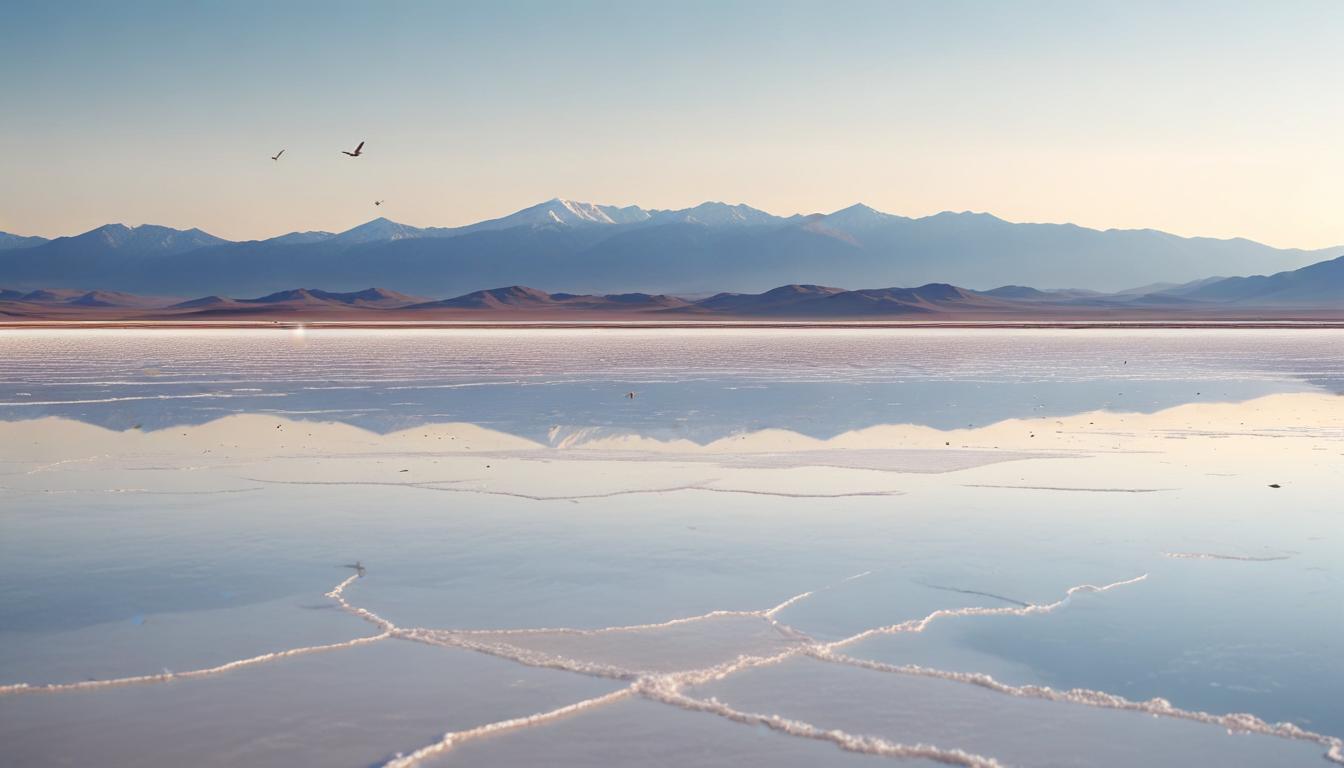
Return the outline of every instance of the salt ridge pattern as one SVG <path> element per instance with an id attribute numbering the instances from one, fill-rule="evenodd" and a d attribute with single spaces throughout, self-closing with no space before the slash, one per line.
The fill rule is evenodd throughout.
<path id="1" fill-rule="evenodd" d="M 967 768 L 1003 768 L 997 759 L 959 749 L 920 743 L 909 744 L 817 726 L 778 715 L 739 710 L 713 697 L 699 699 L 684 692 L 686 688 L 721 680 L 740 672 L 802 657 L 884 673 L 925 677 L 966 684 L 1005 695 L 1146 714 L 1218 726 L 1232 733 L 1249 733 L 1320 744 L 1328 760 L 1344 766 L 1344 740 L 1304 729 L 1291 723 L 1270 723 L 1247 713 L 1218 714 L 1180 709 L 1163 698 L 1134 701 L 1109 693 L 1087 689 L 1058 690 L 1043 686 L 1011 686 L 982 673 L 955 672 L 913 665 L 896 665 L 850 656 L 837 650 L 877 635 L 923 631 L 937 620 L 971 616 L 1027 616 L 1047 614 L 1063 608 L 1078 593 L 1101 593 L 1147 580 L 1148 574 L 1103 585 L 1084 584 L 1070 587 L 1059 601 L 1008 607 L 971 607 L 937 610 L 922 618 L 870 629 L 824 644 L 775 618 L 789 607 L 872 572 L 859 573 L 834 584 L 795 595 L 769 608 L 758 610 L 721 610 L 654 623 L 596 628 L 452 629 L 401 627 L 374 612 L 351 603 L 344 592 L 365 575 L 357 571 L 324 595 L 346 612 L 377 628 L 377 634 L 329 644 L 291 648 L 196 670 L 59 684 L 15 684 L 0 686 L 0 695 L 61 692 L 155 683 L 212 676 L 296 656 L 342 650 L 393 638 L 486 654 L 531 667 L 548 668 L 629 683 L 618 690 L 546 711 L 446 733 L 437 741 L 387 760 L 383 768 L 411 768 L 471 740 L 544 724 L 636 696 L 694 712 L 712 714 L 737 723 L 762 726 L 790 736 L 827 742 L 847 751 L 889 758 L 920 759 Z M 663 673 L 581 660 L 478 638 L 545 634 L 590 636 L 651 631 L 727 617 L 761 618 L 790 645 L 770 655 L 744 655 L 710 667 Z"/>

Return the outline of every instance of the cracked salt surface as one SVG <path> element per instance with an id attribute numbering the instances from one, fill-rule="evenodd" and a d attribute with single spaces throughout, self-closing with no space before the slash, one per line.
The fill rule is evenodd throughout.
<path id="1" fill-rule="evenodd" d="M 1340 761 L 1341 628 L 1337 501 L 1344 409 L 1336 396 L 1302 392 L 1136 413 L 1083 409 L 958 429 L 870 421 L 854 431 L 740 430 L 720 443 L 637 429 L 572 430 L 561 448 L 481 424 L 418 424 L 386 434 L 268 414 L 241 414 L 184 427 L 111 430 L 29 409 L 0 424 L 0 685 L 0 761 L 17 764 L 256 765 L 839 765 L 885 758 L 918 765 L 1318 765 Z M 108 408 L 204 409 L 203 398 L 80 404 L 101 424 Z M 1175 387 L 1188 373 L 1181 343 L 1141 341 L 1173 353 L 1146 375 Z M 310 386 L 379 386 L 417 372 L 352 370 Z M 765 369 L 738 377 L 751 388 L 789 378 L 744 345 L 728 345 Z M 552 383 L 526 404 L 565 413 L 574 392 Z M 959 374 L 983 377 L 988 399 L 1007 368 L 968 359 Z M 882 352 L 888 342 L 852 339 L 822 355 Z M 77 378 L 43 390 L 42 400 L 83 399 Z M 1218 336 L 1218 355 L 1249 342 L 1259 335 Z M 1067 369 L 1072 341 L 1042 363 Z M 1073 378 L 1099 381 L 1095 354 Z M 216 341 L 220 361 L 233 360 L 234 341 Z M 874 370 L 846 369 L 854 387 Z M 48 364 L 22 384 L 61 373 Z M 465 343 L 505 349 L 490 335 Z M 361 559 L 366 576 L 338 568 Z M 819 387 L 828 368 L 805 373 Z M 93 369 L 87 381 L 119 380 Z M 1277 392 L 1273 377 L 1249 378 Z"/>
<path id="2" fill-rule="evenodd" d="M 592 678 L 628 681 L 630 685 L 544 710 L 447 732 L 438 740 L 390 758 L 387 768 L 407 768 L 434 759 L 467 742 L 540 726 L 638 696 L 694 712 L 708 713 L 743 725 L 759 725 L 790 736 L 830 743 L 845 751 L 885 757 L 924 759 L 971 768 L 994 768 L 1007 763 L 961 747 L 930 744 L 923 735 L 938 732 L 952 743 L 977 743 L 1020 756 L 1011 762 L 1041 760 L 1041 748 L 1076 750 L 1070 739 L 1095 740 L 1117 725 L 1068 710 L 1041 711 L 1036 701 L 1131 713 L 1226 729 L 1229 733 L 1278 737 L 1325 747 L 1327 759 L 1344 764 L 1344 741 L 1284 723 L 1272 724 L 1247 714 L 1221 715 L 1180 709 L 1161 699 L 1137 702 L 1103 692 L 1080 689 L 1061 691 L 1039 686 L 1010 686 L 983 675 L 869 661 L 844 654 L 843 649 L 874 636 L 922 632 L 935 623 L 971 616 L 1039 616 L 1061 610 L 1078 594 L 1099 594 L 1144 581 L 1147 574 L 1101 586 L 1086 584 L 1069 587 L 1059 601 L 1021 606 L 941 609 L 919 619 L 869 629 L 838 641 L 819 642 L 777 618 L 792 606 L 826 592 L 830 586 L 797 594 L 771 607 L 750 611 L 715 612 L 650 624 L 592 628 L 555 628 L 462 631 L 401 626 L 351 601 L 346 591 L 364 576 L 357 571 L 325 594 L 347 613 L 371 625 L 377 633 L 337 643 L 291 648 L 206 668 L 122 678 L 43 684 L 17 683 L 0 687 L 0 696 L 56 695 L 207 679 L 308 656 L 343 652 L 383 641 L 402 640 L 449 649 L 473 651 L 528 667 L 565 671 Z M 777 647 L 738 648 L 723 661 L 705 666 L 675 662 L 676 655 L 638 635 L 754 618 L 779 636 Z M 793 674 L 799 660 L 806 660 L 898 676 L 906 689 L 865 696 L 855 690 L 873 681 L 844 679 L 853 673 L 819 677 L 809 668 L 774 692 L 768 682 L 739 695 L 785 711 L 743 709 L 692 689 L 741 691 L 724 681 L 783 664 Z M 1279 753 L 1261 743 L 1224 752 L 1225 743 L 1211 739 L 1206 731 L 1189 735 L 1183 732 L 1135 738 L 1161 739 L 1161 759 L 1180 765 L 1194 759 L 1254 765 Z M 808 722 L 788 714 L 799 709 L 835 722 L 856 701 L 894 701 L 906 702 L 893 713 L 865 704 L 848 719 L 870 727 L 862 732 Z M 1000 722 L 1006 707 L 976 699 L 983 691 L 1033 702 L 1024 717 L 1032 727 Z M 1149 744 L 1134 754 L 1110 746 L 1094 764 L 1130 765 L 1151 749 Z M 973 734 L 946 725 L 977 706 L 985 709 Z M 590 642 L 614 637 L 629 640 L 633 657 L 623 660 L 620 646 Z M 924 690 L 930 680 L 963 687 L 953 693 Z M 674 646 L 696 643 L 695 635 L 667 638 Z M 670 665 L 672 669 L 653 669 L 638 657 L 651 651 L 653 666 Z M 575 637 L 589 641 L 579 655 L 572 656 Z M 899 723 L 897 739 L 876 734 Z M 1059 729 L 1060 735 L 1041 736 L 1044 725 Z M 1132 730 L 1138 721 L 1129 719 L 1121 727 Z M 547 638 L 569 640 L 548 647 Z M 760 642 L 748 631 L 749 646 Z M 858 573 L 840 584 L 866 576 Z M 976 689 L 968 698 L 964 686 Z"/>

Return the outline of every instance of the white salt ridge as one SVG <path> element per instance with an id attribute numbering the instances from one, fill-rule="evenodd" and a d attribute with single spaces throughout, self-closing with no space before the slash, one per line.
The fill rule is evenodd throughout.
<path id="1" fill-rule="evenodd" d="M 354 606 L 344 597 L 344 590 L 357 580 L 363 577 L 363 567 L 358 567 L 356 572 L 344 580 L 329 592 L 325 596 L 338 602 L 343 610 L 357 616 L 387 632 L 391 632 L 397 629 L 394 624 L 369 610 Z"/>
<path id="2" fill-rule="evenodd" d="M 572 628 L 566 627 L 544 628 L 490 629 L 432 630 L 456 636 L 481 635 L 525 635 L 556 634 L 588 636 L 615 633 L 655 630 L 718 618 L 737 617 L 766 616 L 775 608 L 764 611 L 736 610 L 717 610 L 693 616 L 672 619 L 662 622 L 631 625 L 623 625 L 595 628 Z M 789 599 L 794 602 L 798 596 Z M 803 596 L 813 593 L 809 592 Z"/>
<path id="3" fill-rule="evenodd" d="M 345 649 L 377 642 L 391 637 L 395 628 L 391 623 L 371 612 L 350 604 L 343 596 L 344 590 L 361 576 L 357 573 L 344 580 L 325 595 L 337 601 L 344 610 L 373 624 L 383 630 L 378 634 L 336 643 L 301 647 L 268 653 L 207 668 L 178 672 L 167 671 L 157 674 L 69 683 L 36 685 L 22 683 L 0 686 L 0 695 L 31 692 L 56 692 L 105 688 L 141 684 L 165 682 L 211 676 L 286 658 Z"/>
<path id="4" fill-rule="evenodd" d="M 583 661 L 518 646 L 505 642 L 491 642 L 474 639 L 483 636 L 498 637 L 559 635 L 588 637 L 620 633 L 630 633 L 660 630 L 714 619 L 751 617 L 764 619 L 787 639 L 800 641 L 811 640 L 806 635 L 776 620 L 777 614 L 800 601 L 834 586 L 797 594 L 770 608 L 759 610 L 718 610 L 688 617 L 675 618 L 662 622 L 594 628 L 546 628 L 439 630 L 420 628 L 394 629 L 394 636 L 423 643 L 472 650 L 508 659 L 530 666 L 558 669 L 601 677 L 626 680 L 636 680 L 654 673 L 619 666 Z M 869 575 L 870 571 L 845 578 L 842 583 Z M 733 665 L 761 657 L 740 657 Z M 800 648 L 781 655 L 780 659 L 798 653 Z M 709 669 L 710 674 L 719 674 L 719 667 Z"/>
<path id="5" fill-rule="evenodd" d="M 467 741 L 517 729 L 540 725 L 594 708 L 624 700 L 635 694 L 690 711 L 711 713 L 746 725 L 761 725 L 788 735 L 830 742 L 847 751 L 896 758 L 922 758 L 945 764 L 979 768 L 1003 768 L 999 761 L 957 749 L 946 749 L 924 744 L 907 745 L 873 737 L 856 735 L 833 729 L 825 729 L 797 720 L 736 710 L 714 699 L 698 699 L 683 695 L 673 685 L 659 684 L 660 678 L 647 678 L 628 687 L 542 713 L 492 723 L 461 731 L 447 733 L 441 740 L 408 754 L 398 754 L 382 768 L 411 768 L 430 758 L 436 757 Z"/>
<path id="6" fill-rule="evenodd" d="M 1325 758 L 1344 766 L 1344 740 L 1306 730 L 1290 723 L 1269 723 L 1245 712 L 1222 715 L 1179 709 L 1160 697 L 1139 703 L 1105 692 L 1083 689 L 1061 691 L 1041 686 L 1009 686 L 981 673 L 953 672 L 924 667 L 892 665 L 841 654 L 834 650 L 879 634 L 921 632 L 938 619 L 971 616 L 1004 615 L 1029 616 L 1057 611 L 1079 592 L 1100 593 L 1145 580 L 1148 574 L 1100 586 L 1087 584 L 1070 587 L 1059 601 L 1018 607 L 939 609 L 921 619 L 870 629 L 831 643 L 818 643 L 774 617 L 785 609 L 835 585 L 800 593 L 770 608 L 754 611 L 718 611 L 656 623 L 587 629 L 443 630 L 398 627 L 378 614 L 350 603 L 343 592 L 364 574 L 356 572 L 325 594 L 345 611 L 381 629 L 379 634 L 338 643 L 297 648 L 244 659 L 200 670 L 65 684 L 0 686 L 0 695 L 29 692 L 51 692 L 159 682 L 213 675 L 288 657 L 347 648 L 394 638 L 494 655 L 528 666 L 562 670 L 595 677 L 633 681 L 629 687 L 545 712 L 445 734 L 442 739 L 408 754 L 400 754 L 384 765 L 388 768 L 410 768 L 465 741 L 541 724 L 637 695 L 692 711 L 711 713 L 739 723 L 762 726 L 792 736 L 830 742 L 847 751 L 896 758 L 918 758 L 970 768 L 1001 768 L 1002 764 L 992 757 L 924 744 L 903 744 L 871 736 L 852 734 L 774 715 L 739 711 L 713 698 L 700 699 L 685 695 L 681 689 L 724 679 L 744 670 L 772 665 L 804 655 L 815 659 L 882 672 L 930 677 L 977 686 L 998 693 L 1079 705 L 1138 712 L 1219 726 L 1231 733 L 1249 733 L 1317 743 L 1327 748 Z M 769 656 L 740 655 L 733 660 L 705 668 L 660 674 L 574 659 L 510 645 L 472 639 L 484 634 L 510 635 L 553 633 L 591 635 L 654 630 L 728 616 L 759 616 L 796 645 Z M 841 584 L 870 574 L 865 572 L 843 579 Z"/>
<path id="7" fill-rule="evenodd" d="M 1220 726 L 1230 733 L 1250 733 L 1289 739 L 1315 742 L 1327 748 L 1326 758 L 1344 765 L 1344 740 L 1309 731 L 1287 722 L 1271 723 L 1248 713 L 1214 714 L 1177 708 L 1164 698 L 1135 701 L 1101 691 L 1079 688 L 1062 691 L 1044 686 L 1013 686 L 998 681 L 988 674 L 948 671 L 914 665 L 896 665 L 839 654 L 824 649 L 808 653 L 814 658 L 823 661 L 848 665 L 875 671 L 933 678 L 974 685 L 1002 694 L 1110 709 L 1132 711 Z"/>
<path id="8" fill-rule="evenodd" d="M 640 678 L 645 672 L 618 666 L 579 660 L 525 648 L 505 643 L 494 643 L 475 640 L 449 632 L 415 628 L 395 630 L 394 637 L 441 647 L 454 648 L 478 652 L 515 662 L 526 666 L 572 672 L 594 677 L 622 680 L 634 680 Z"/>
<path id="9" fill-rule="evenodd" d="M 35 685 L 24 683 L 0 686 L 0 695 L 30 692 L 57 692 L 106 688 L 140 684 L 165 682 L 211 676 L 286 658 L 351 648 L 383 640 L 392 635 L 386 631 L 377 635 L 358 638 L 347 641 L 323 645 L 300 647 L 229 662 L 214 667 L 180 672 L 167 671 L 157 674 L 102 680 L 94 680 L 60 684 Z"/>
<path id="10" fill-rule="evenodd" d="M 440 741 L 405 755 L 398 755 L 384 764 L 384 768 L 409 768 L 429 758 L 437 756 L 466 741 L 517 729 L 543 724 L 596 707 L 627 698 L 635 692 L 633 686 L 600 696 L 584 700 L 546 712 L 492 723 L 462 731 L 446 733 Z"/>
<path id="11" fill-rule="evenodd" d="M 649 698 L 689 710 L 714 714 L 745 725 L 760 725 L 791 736 L 829 742 L 846 751 L 877 756 L 907 759 L 924 759 L 948 765 L 964 766 L 968 768 L 1003 768 L 1003 764 L 994 759 L 958 749 L 948 749 L 926 744 L 904 744 L 875 737 L 851 734 L 837 729 L 824 729 L 808 723 L 779 716 L 746 712 L 732 708 L 714 698 L 700 699 L 689 697 L 675 690 L 655 687 L 642 688 L 640 692 Z"/>
<path id="12" fill-rule="evenodd" d="M 922 618 L 877 628 L 869 629 L 849 637 L 820 646 L 828 651 L 864 640 L 877 635 L 907 632 L 922 632 L 937 619 L 953 617 L 1010 615 L 1025 616 L 1051 613 L 1066 605 L 1075 594 L 1082 592 L 1098 593 L 1147 580 L 1148 573 L 1137 577 L 1100 586 L 1087 584 L 1070 587 L 1063 598 L 1050 604 L 1030 604 L 1018 607 L 969 607 L 954 609 L 940 609 Z"/>

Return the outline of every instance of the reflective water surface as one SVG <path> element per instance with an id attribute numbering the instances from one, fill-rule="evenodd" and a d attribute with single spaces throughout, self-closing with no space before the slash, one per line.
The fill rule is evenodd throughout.
<path id="1" fill-rule="evenodd" d="M 911 423 L 946 429 L 1040 415 L 1066 415 L 1101 408 L 1145 413 L 1189 402 L 1238 401 L 1270 393 L 1298 391 L 1344 392 L 1344 334 L 1329 330 L 978 330 L 894 329 L 742 330 L 604 330 L 238 331 L 217 330 L 72 332 L 63 330 L 6 332 L 0 380 L 0 419 L 61 415 L 117 429 L 203 423 L 231 413 L 269 413 L 307 420 L 340 421 L 383 433 L 425 423 L 471 422 L 544 442 L 556 428 L 603 428 L 706 442 L 746 429 L 784 428 L 821 438 L 876 424 Z M 637 403 L 612 397 L 635 390 Z"/>
<path id="2" fill-rule="evenodd" d="M 612 331 L 6 332 L 0 339 L 0 737 L 7 764 L 392 765 L 827 765 L 879 760 L 966 765 L 1312 765 L 1343 762 L 1344 625 L 1340 497 L 1344 484 L 1344 334 L 1334 331 Z"/>

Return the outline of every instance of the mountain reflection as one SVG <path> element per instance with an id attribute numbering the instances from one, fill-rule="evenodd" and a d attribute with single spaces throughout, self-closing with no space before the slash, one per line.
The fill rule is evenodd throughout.
<path id="1" fill-rule="evenodd" d="M 171 332 L 8 333 L 2 341 L 10 362 L 0 381 L 0 420 L 18 420 L 53 415 L 119 430 L 205 423 L 230 414 L 253 413 L 307 421 L 336 421 L 383 434 L 431 423 L 471 422 L 544 444 L 557 430 L 594 429 L 705 443 L 744 431 L 778 428 L 821 439 L 879 424 L 907 423 L 947 430 L 1035 416 L 1059 416 L 1096 410 L 1150 413 L 1187 403 L 1237 401 L 1283 392 L 1344 392 L 1344 332 L 1323 330 L 921 331 L 337 331 L 322 330 L 297 338 L 286 332 L 191 331 Z M 66 350 L 59 365 L 49 352 L 56 337 Z"/>

